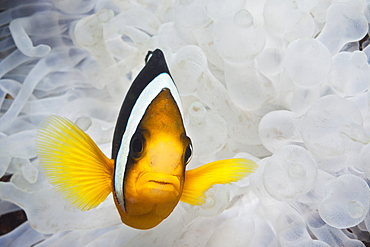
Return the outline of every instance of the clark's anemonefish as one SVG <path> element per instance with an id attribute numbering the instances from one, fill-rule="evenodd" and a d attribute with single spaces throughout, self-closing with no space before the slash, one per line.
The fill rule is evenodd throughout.
<path id="1" fill-rule="evenodd" d="M 121 217 L 122 222 L 134 228 L 141 229 L 149 229 L 154 227 L 169 216 L 179 201 L 194 205 L 202 205 L 205 201 L 204 192 L 215 184 L 224 184 L 237 181 L 251 173 L 258 167 L 253 161 L 240 158 L 215 161 L 194 169 L 186 171 L 186 166 L 191 159 L 192 149 L 191 141 L 185 130 L 180 96 L 170 74 L 162 51 L 158 49 L 148 53 L 145 66 L 133 82 L 122 105 L 117 121 L 112 144 L 112 159 L 107 158 L 89 136 L 68 119 L 57 116 L 46 117 L 40 124 L 36 138 L 36 150 L 43 170 L 49 181 L 66 200 L 79 209 L 86 210 L 97 207 L 112 191 L 115 204 Z"/>

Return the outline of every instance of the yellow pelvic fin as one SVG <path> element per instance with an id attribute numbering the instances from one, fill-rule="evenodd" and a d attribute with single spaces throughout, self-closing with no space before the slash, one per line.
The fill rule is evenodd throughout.
<path id="1" fill-rule="evenodd" d="M 39 162 L 43 170 L 49 181 L 66 200 L 76 207 L 82 210 L 87 210 L 97 207 L 113 190 L 113 186 L 112 182 L 114 171 L 114 160 L 108 159 L 89 136 L 76 125 L 68 119 L 53 115 L 43 119 L 39 126 L 36 137 L 36 151 L 39 158 Z"/>
<path id="2" fill-rule="evenodd" d="M 200 205 L 205 203 L 205 197 L 204 192 L 208 190 L 211 187 L 216 184 L 225 184 L 237 181 L 245 177 L 249 174 L 254 172 L 258 167 L 256 163 L 250 160 L 245 159 L 241 158 L 236 158 L 234 159 L 228 159 L 211 162 L 209 163 L 194 169 L 186 171 L 185 176 L 185 181 L 183 190 L 182 195 L 180 201 L 193 205 Z"/>

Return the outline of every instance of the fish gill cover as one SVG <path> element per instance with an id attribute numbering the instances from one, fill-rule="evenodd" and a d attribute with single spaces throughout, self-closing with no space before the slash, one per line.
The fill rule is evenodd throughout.
<path id="1" fill-rule="evenodd" d="M 11 176 L 10 182 L 0 182 L 0 216 L 23 208 L 29 220 L 9 233 L 0 237 L 0 246 L 88 246 L 330 246 L 365 246 L 361 241 L 369 241 L 370 216 L 369 212 L 370 198 L 369 180 L 370 176 L 370 96 L 369 87 L 370 79 L 368 23 L 370 19 L 369 1 L 290 0 L 265 0 L 261 1 L 239 0 L 139 1 L 97 0 L 29 1 L 0 1 L 0 142 L 0 176 Z M 206 203 L 198 207 L 180 203 L 167 219 L 154 229 L 147 231 L 134 230 L 121 223 L 111 196 L 98 208 L 85 212 L 75 209 L 62 199 L 47 181 L 39 166 L 34 143 L 37 126 L 45 116 L 56 114 L 70 119 L 91 136 L 105 154 L 109 154 L 115 122 L 123 99 L 132 81 L 144 65 L 145 53 L 156 48 L 162 49 L 183 101 L 186 129 L 193 142 L 194 156 L 187 168 L 193 168 L 210 161 L 224 158 L 243 157 L 256 161 L 259 167 L 255 174 L 233 185 L 212 187 L 206 194 Z"/>

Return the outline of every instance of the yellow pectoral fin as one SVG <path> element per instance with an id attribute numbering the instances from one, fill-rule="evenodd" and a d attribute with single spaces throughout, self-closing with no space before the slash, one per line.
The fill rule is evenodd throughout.
<path id="1" fill-rule="evenodd" d="M 49 181 L 64 198 L 76 207 L 82 210 L 87 210 L 97 207 L 113 191 L 112 186 L 112 181 L 114 170 L 114 161 L 107 158 L 89 136 L 70 120 L 55 115 L 44 118 L 39 126 L 36 137 L 36 151 L 43 170 Z"/>
<path id="2" fill-rule="evenodd" d="M 185 181 L 183 191 L 181 196 L 180 201 L 193 205 L 200 205 L 205 203 L 205 197 L 204 192 L 208 190 L 211 187 L 216 184 L 225 184 L 237 181 L 245 177 L 249 174 L 254 172 L 258 167 L 256 163 L 250 160 L 245 159 L 241 158 L 237 158 L 233 159 L 229 159 L 221 160 L 209 163 L 197 168 L 190 170 L 186 171 L 185 176 Z"/>

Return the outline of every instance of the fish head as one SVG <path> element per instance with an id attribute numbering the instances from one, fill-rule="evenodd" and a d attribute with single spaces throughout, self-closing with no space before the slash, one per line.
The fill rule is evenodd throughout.
<path id="1" fill-rule="evenodd" d="M 135 133 L 131 138 L 129 155 L 124 178 L 124 191 L 125 211 L 130 215 L 141 215 L 153 212 L 158 216 L 165 219 L 172 211 L 177 204 L 181 196 L 184 185 L 185 177 L 185 168 L 190 159 L 192 150 L 192 146 L 190 138 L 186 135 L 181 115 L 177 105 L 171 95 L 170 90 L 164 89 L 152 102 L 146 111 Z"/>
<path id="2" fill-rule="evenodd" d="M 185 167 L 189 158 L 191 143 L 190 138 L 183 134 L 175 138 L 170 134 L 163 131 L 151 135 L 149 131 L 141 130 L 142 135 L 134 136 L 129 161 L 133 163 L 129 172 L 126 173 L 124 186 L 125 206 L 126 212 L 131 215 L 138 215 L 147 213 L 155 209 L 157 215 L 165 218 L 173 209 L 177 204 L 181 196 L 184 185 L 184 180 Z"/>

